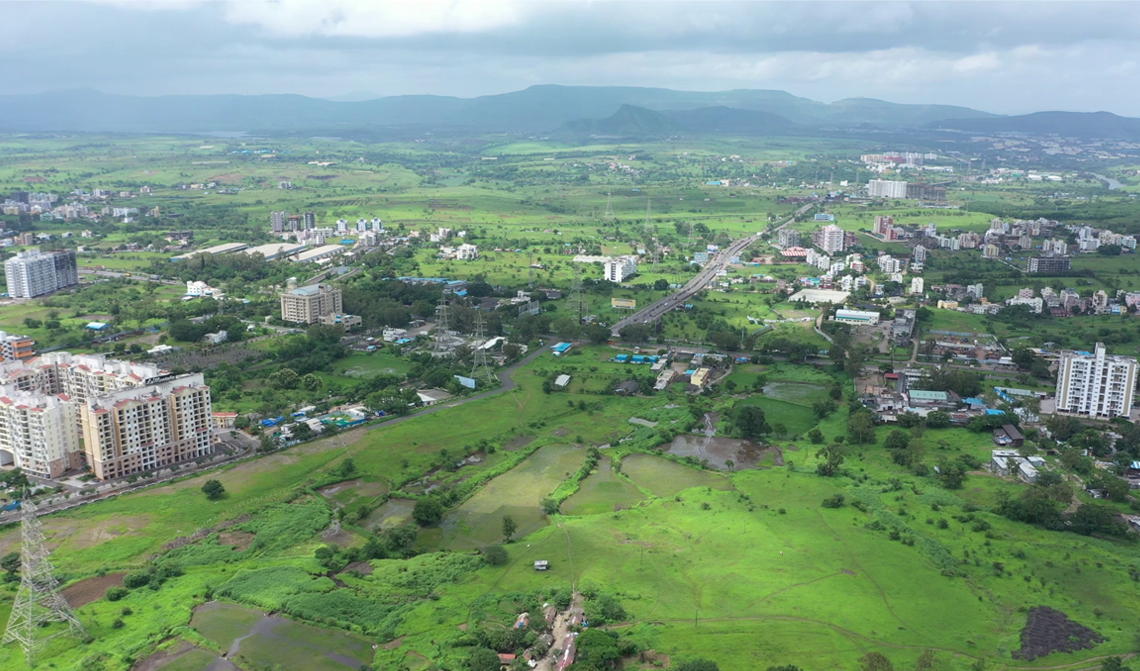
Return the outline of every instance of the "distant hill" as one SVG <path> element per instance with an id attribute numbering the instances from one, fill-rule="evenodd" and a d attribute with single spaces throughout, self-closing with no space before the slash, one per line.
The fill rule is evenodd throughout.
<path id="1" fill-rule="evenodd" d="M 774 90 L 743 90 L 700 92 L 634 87 L 578 87 L 541 85 L 514 92 L 466 99 L 446 96 L 396 96 L 365 100 L 328 100 L 295 95 L 122 96 L 85 89 L 30 95 L 0 95 L 0 132 L 100 131 L 129 132 L 292 131 L 303 132 L 390 128 L 472 132 L 546 132 L 574 119 L 605 119 L 627 105 L 663 113 L 718 108 L 775 114 L 803 128 L 870 125 L 888 128 L 921 127 L 947 120 L 991 119 L 994 115 L 962 107 L 930 105 L 904 105 L 869 99 L 848 99 L 828 104 Z M 728 125 L 748 123 L 739 112 L 701 112 Z"/>
<path id="2" fill-rule="evenodd" d="M 691 132 L 726 133 L 749 135 L 764 135 L 779 134 L 795 127 L 795 124 L 786 118 L 769 112 L 739 109 L 721 106 L 686 110 L 673 110 L 662 112 L 663 115 Z"/>
<path id="3" fill-rule="evenodd" d="M 981 133 L 1017 133 L 1039 135 L 1057 135 L 1066 137 L 1129 140 L 1140 140 L 1140 119 L 1123 117 L 1107 112 L 1081 113 L 1055 112 L 1041 112 L 1018 116 L 965 119 L 950 119 L 929 123 L 929 127 Z"/>
<path id="4" fill-rule="evenodd" d="M 631 105 L 622 105 L 614 114 L 602 119 L 579 119 L 568 121 L 555 131 L 555 135 L 572 135 L 641 138 L 656 138 L 670 136 L 682 131 L 682 127 L 659 112 Z"/>

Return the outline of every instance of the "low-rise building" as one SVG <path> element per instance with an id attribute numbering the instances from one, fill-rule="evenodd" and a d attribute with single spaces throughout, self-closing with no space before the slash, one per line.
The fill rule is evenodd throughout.
<path id="1" fill-rule="evenodd" d="M 858 325 L 874 325 L 878 323 L 881 317 L 879 312 L 842 309 L 836 310 L 833 320 L 837 322 Z"/>

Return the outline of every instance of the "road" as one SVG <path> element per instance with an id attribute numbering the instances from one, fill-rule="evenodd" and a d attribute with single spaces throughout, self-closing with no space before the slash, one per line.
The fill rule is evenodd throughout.
<path id="1" fill-rule="evenodd" d="M 745 249 L 759 239 L 759 233 L 736 241 L 716 254 L 697 275 L 676 292 L 617 322 L 611 328 L 611 334 L 616 337 L 625 326 L 638 323 L 649 323 L 655 321 L 708 286 L 722 269 L 730 263 L 732 257 L 737 256 Z M 779 230 L 816 205 L 815 203 L 810 203 L 797 210 L 790 218 L 774 230 Z"/>

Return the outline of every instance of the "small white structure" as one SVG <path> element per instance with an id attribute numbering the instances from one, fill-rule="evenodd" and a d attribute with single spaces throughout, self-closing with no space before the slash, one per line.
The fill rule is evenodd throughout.
<path id="1" fill-rule="evenodd" d="M 562 374 L 557 376 L 554 382 L 554 387 L 560 389 L 565 389 L 571 381 L 571 376 L 566 374 Z"/>

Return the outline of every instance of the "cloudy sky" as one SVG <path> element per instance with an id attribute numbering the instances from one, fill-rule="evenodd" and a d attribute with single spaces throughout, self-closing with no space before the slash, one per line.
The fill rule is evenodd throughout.
<path id="1" fill-rule="evenodd" d="M 824 101 L 864 95 L 899 102 L 960 104 L 1003 114 L 1055 109 L 1140 114 L 1140 2 L 756 2 L 625 0 L 98 0 L 19 2 L 0 0 L 3 34 L 0 44 L 0 93 L 30 93 L 80 87 L 125 94 L 296 93 L 327 98 L 356 93 L 478 96 L 543 84 L 654 86 L 695 90 L 746 88 L 780 89 Z"/>

